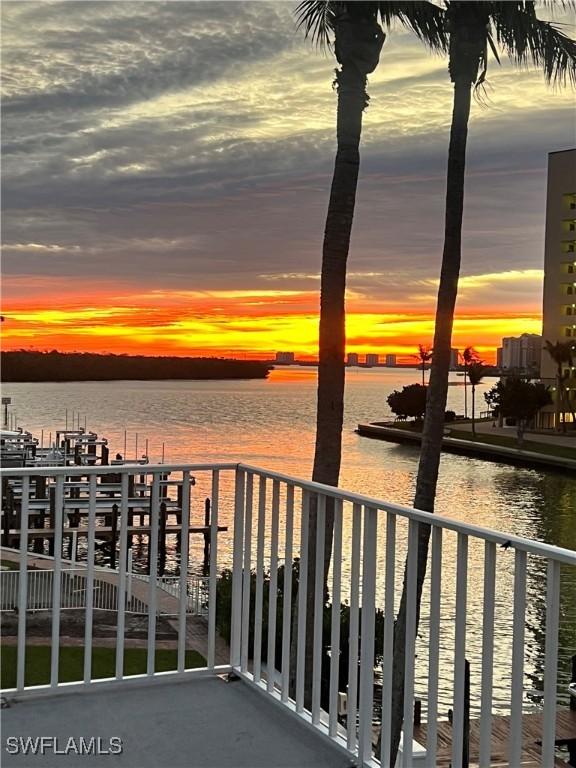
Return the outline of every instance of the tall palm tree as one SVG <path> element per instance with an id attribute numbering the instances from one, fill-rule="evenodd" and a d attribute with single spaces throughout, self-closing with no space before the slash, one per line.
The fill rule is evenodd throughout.
<path id="1" fill-rule="evenodd" d="M 554 400 L 555 406 L 555 426 L 558 431 L 566 431 L 566 426 L 565 415 L 566 409 L 565 382 L 571 371 L 568 370 L 567 375 L 564 371 L 564 366 L 572 367 L 573 359 L 573 351 L 572 342 L 552 342 L 546 339 L 545 344 L 545 348 L 551 359 L 556 365 L 556 392 Z M 560 415 L 562 412 L 562 419 Z"/>
<path id="2" fill-rule="evenodd" d="M 576 84 L 576 43 L 551 23 L 537 18 L 535 3 L 524 0 L 503 2 L 446 0 L 446 19 L 449 36 L 449 74 L 454 87 L 453 109 L 448 158 L 444 245 L 435 321 L 434 352 L 428 388 L 427 407 L 424 423 L 414 505 L 418 509 L 433 512 L 440 461 L 448 385 L 452 329 L 460 268 L 466 150 L 472 91 L 484 83 L 488 62 L 488 49 L 498 61 L 497 47 L 506 53 L 513 63 L 521 66 L 529 64 L 541 67 L 547 82 L 562 85 L 568 80 Z M 393 670 L 392 735 L 389 765 L 395 765 L 402 727 L 404 699 L 404 676 L 406 627 L 406 577 L 395 629 Z M 417 596 L 417 627 L 419 620 L 421 595 L 427 564 L 430 528 L 422 525 L 419 529 L 416 582 Z M 571 0 L 563 5 L 576 6 Z"/>
<path id="3" fill-rule="evenodd" d="M 444 49 L 443 11 L 429 2 L 333 2 L 329 0 L 304 0 L 296 9 L 298 24 L 312 41 L 333 51 L 338 64 L 335 81 L 338 97 L 336 129 L 337 149 L 324 235 L 321 274 L 319 338 L 319 355 L 315 451 L 312 477 L 314 481 L 337 486 L 340 472 L 345 372 L 345 293 L 347 262 L 355 205 L 360 156 L 359 151 L 363 112 L 368 103 L 367 76 L 376 68 L 385 38 L 383 26 L 389 27 L 395 19 L 411 30 L 428 46 L 435 49 Z M 333 509 L 326 508 L 326 524 L 324 578 L 326 583 L 331 555 L 333 523 Z M 310 509 L 309 548 L 311 553 L 315 552 L 316 529 L 316 509 Z M 314 556 L 308 558 L 308 584 L 314 584 Z M 313 610 L 313 590 L 309 590 L 307 614 L 310 620 Z M 311 652 L 311 642 L 307 648 L 307 665 Z"/>
<path id="4" fill-rule="evenodd" d="M 472 346 L 467 346 L 461 354 L 461 358 L 464 365 L 464 390 L 465 398 L 464 415 L 466 419 L 468 416 L 467 394 L 468 376 L 468 367 L 474 362 L 478 360 L 478 354 Z"/>
<path id="5" fill-rule="evenodd" d="M 476 386 L 481 382 L 485 372 L 485 366 L 483 365 L 483 361 L 475 361 L 470 364 L 467 371 L 469 380 L 472 387 L 472 433 L 475 438 L 476 435 L 475 412 L 475 402 Z"/>
<path id="6" fill-rule="evenodd" d="M 433 350 L 426 345 L 418 344 L 418 353 L 412 356 L 420 361 L 422 373 L 422 386 L 425 387 L 425 375 L 426 365 L 431 361 L 433 354 Z"/>

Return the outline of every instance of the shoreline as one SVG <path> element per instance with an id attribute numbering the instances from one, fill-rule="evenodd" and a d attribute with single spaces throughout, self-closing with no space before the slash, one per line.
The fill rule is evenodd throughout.
<path id="1" fill-rule="evenodd" d="M 576 460 L 553 455 L 495 445 L 469 440 L 445 436 L 442 443 L 442 452 L 473 456 L 485 460 L 505 463 L 537 469 L 543 467 L 571 474 L 576 472 Z M 375 423 L 359 423 L 356 430 L 357 434 L 364 437 L 402 444 L 420 445 L 422 434 Z"/>

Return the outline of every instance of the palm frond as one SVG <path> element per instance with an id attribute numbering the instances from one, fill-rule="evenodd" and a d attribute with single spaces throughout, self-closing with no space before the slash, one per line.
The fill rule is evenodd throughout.
<path id="1" fill-rule="evenodd" d="M 335 2 L 331 0 L 303 0 L 297 7 L 295 11 L 296 19 L 298 28 L 303 28 L 306 37 L 309 38 L 322 49 L 330 48 L 331 44 L 331 34 L 334 30 L 335 20 L 338 11 L 343 9 L 343 3 Z"/>
<path id="2" fill-rule="evenodd" d="M 484 376 L 487 369 L 487 366 L 484 365 L 483 361 L 477 361 L 479 362 L 474 362 L 469 366 L 467 371 L 468 379 L 471 384 L 475 386 L 479 384 Z"/>
<path id="3" fill-rule="evenodd" d="M 491 2 L 491 18 L 497 42 L 513 62 L 521 66 L 533 65 L 542 68 L 547 82 L 557 85 L 564 85 L 568 79 L 571 85 L 576 85 L 576 40 L 572 39 L 553 23 L 539 19 L 536 14 L 534 2 Z"/>
<path id="4" fill-rule="evenodd" d="M 448 48 L 448 36 L 445 29 L 444 10 L 440 7 L 426 1 L 402 2 L 390 2 L 383 0 L 378 3 L 380 15 L 383 25 L 390 27 L 396 20 L 415 33 L 420 40 L 434 50 L 441 52 L 446 52 Z"/>
<path id="5" fill-rule="evenodd" d="M 417 0 L 413 2 L 389 2 L 382 0 L 378 2 L 366 2 L 361 4 L 374 10 L 374 14 L 379 13 L 383 25 L 389 27 L 396 21 L 413 31 L 421 41 L 436 51 L 446 51 L 448 39 L 445 29 L 443 9 L 426 0 Z M 330 0 L 303 0 L 296 8 L 295 13 L 298 27 L 304 29 L 305 35 L 321 48 L 330 48 L 336 19 L 339 14 L 347 10 L 350 5 L 353 10 L 359 3 Z"/>

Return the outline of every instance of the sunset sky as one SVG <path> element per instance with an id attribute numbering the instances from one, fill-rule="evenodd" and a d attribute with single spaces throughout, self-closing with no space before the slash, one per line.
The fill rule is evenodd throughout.
<path id="1" fill-rule="evenodd" d="M 3 7 L 3 282 L 3 348 L 109 351 L 154 354 L 229 354 L 266 357 L 281 349 L 312 357 L 316 346 L 321 245 L 333 159 L 336 97 L 333 87 L 334 59 L 313 49 L 295 28 L 292 2 L 4 2 Z M 369 81 L 370 103 L 364 119 L 361 174 L 349 264 L 348 299 L 348 351 L 410 354 L 417 343 L 430 343 L 442 245 L 444 182 L 452 92 L 444 59 L 428 54 L 409 33 L 396 28 L 388 34 L 379 68 Z M 453 346 L 473 345 L 491 360 L 502 336 L 540 331 L 547 152 L 574 145 L 574 94 L 545 87 L 541 74 L 491 63 L 485 103 L 474 103 L 471 118 L 462 272 Z M 573 35 L 576 19 L 565 14 L 556 18 Z"/>

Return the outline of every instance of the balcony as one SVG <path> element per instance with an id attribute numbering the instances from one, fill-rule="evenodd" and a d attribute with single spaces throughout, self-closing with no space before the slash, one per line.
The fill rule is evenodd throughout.
<path id="1" fill-rule="evenodd" d="M 388 766 L 391 720 L 394 625 L 407 557 L 407 633 L 404 684 L 404 728 L 398 764 L 404 766 L 562 765 L 560 748 L 576 740 L 576 711 L 570 709 L 568 655 L 561 630 L 567 608 L 562 584 L 576 585 L 576 553 L 566 550 L 242 464 L 194 465 L 135 466 L 99 467 L 37 467 L 2 470 L 3 491 L 2 530 L 4 554 L 20 563 L 16 586 L 13 573 L 3 574 L 2 597 L 16 593 L 14 686 L 4 691 L 3 739 L 48 737 L 35 756 L 4 753 L 5 765 L 70 765 L 74 758 L 53 754 L 81 738 L 100 737 L 105 751 L 112 736 L 121 740 L 123 751 L 113 759 L 124 766 Z M 35 575 L 43 567 L 50 572 L 50 594 L 40 606 L 50 629 L 44 684 L 33 681 L 26 660 L 37 641 L 31 632 Z M 74 680 L 64 668 L 67 618 L 71 609 L 81 613 L 81 670 Z M 420 532 L 431 527 L 429 570 L 424 585 L 420 626 L 416 636 L 416 557 Z M 113 670 L 103 678 L 96 668 L 99 616 L 111 614 Z M 135 549 L 152 575 L 171 565 L 180 577 L 133 577 L 130 553 Z M 203 598 L 190 599 L 193 566 L 208 551 Z M 335 514 L 327 597 L 324 593 L 322 569 L 331 510 Z M 128 670 L 128 654 L 138 646 L 146 663 L 140 674 Z M 170 670 L 157 671 L 157 653 L 168 648 L 174 657 Z M 207 495 L 212 515 L 203 528 L 193 522 Z M 70 606 L 69 571 L 75 573 L 78 601 Z M 145 631 L 137 640 L 128 631 L 135 615 Z M 113 550 L 118 568 L 95 563 Z M 190 650 L 202 651 L 202 667 L 189 665 Z M 318 535 L 309 543 L 309 520 L 315 510 Z M 164 624 L 173 627 L 173 640 L 160 639 Z M 115 587 L 103 603 L 101 583 Z M 109 754 L 89 758 L 97 764 L 109 764 Z M 39 552 L 41 542 L 53 552 L 50 558 Z"/>

